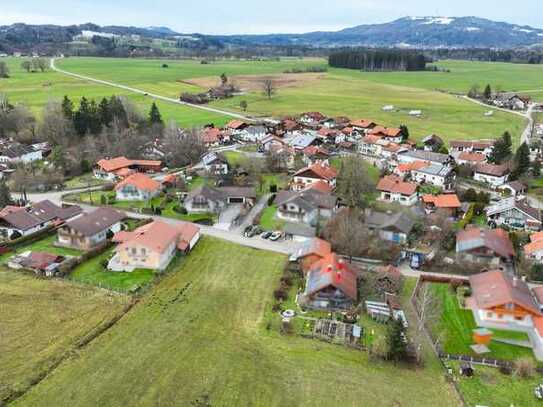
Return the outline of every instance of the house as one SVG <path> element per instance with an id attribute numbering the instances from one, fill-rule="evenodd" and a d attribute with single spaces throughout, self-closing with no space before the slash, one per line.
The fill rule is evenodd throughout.
<path id="1" fill-rule="evenodd" d="M 86 213 L 64 224 L 57 232 L 57 236 L 56 245 L 86 251 L 94 249 L 101 246 L 106 243 L 109 236 L 121 231 L 122 221 L 125 217 L 124 213 L 111 208 L 99 208 L 90 213 Z"/>
<path id="2" fill-rule="evenodd" d="M 438 152 L 444 144 L 444 143 L 443 139 L 438 136 L 434 134 L 427 136 L 422 139 L 422 143 L 424 147 L 424 151 L 434 152 Z"/>
<path id="3" fill-rule="evenodd" d="M 312 165 L 318 162 L 321 162 L 329 165 L 328 159 L 330 158 L 330 153 L 324 148 L 317 146 L 309 146 L 303 150 L 303 160 L 306 165 Z"/>
<path id="4" fill-rule="evenodd" d="M 349 126 L 356 130 L 361 130 L 359 131 L 365 132 L 369 131 L 377 126 L 377 123 L 374 122 L 370 120 L 362 119 L 358 119 L 360 120 L 355 120 L 350 122 Z"/>
<path id="5" fill-rule="evenodd" d="M 161 171 L 162 165 L 160 161 L 150 160 L 138 160 L 128 159 L 123 156 L 122 156 L 111 159 L 102 159 L 98 161 L 94 169 L 94 176 L 99 179 L 114 181 L 124 178 L 136 172 L 152 173 Z"/>
<path id="6" fill-rule="evenodd" d="M 430 163 L 423 161 L 415 161 L 409 163 L 403 164 L 399 164 L 394 168 L 393 173 L 398 176 L 404 179 L 408 176 L 411 176 L 412 171 L 413 171 L 426 167 L 430 165 Z"/>
<path id="7" fill-rule="evenodd" d="M 393 142 L 389 142 L 385 140 L 381 140 L 388 144 L 382 146 L 380 157 L 384 160 L 388 160 L 391 159 L 396 158 L 397 154 L 404 152 L 409 150 L 408 146 L 407 146 L 403 144 L 401 145 Z"/>
<path id="8" fill-rule="evenodd" d="M 308 125 L 315 125 L 326 119 L 326 118 L 322 113 L 318 112 L 309 112 L 302 114 L 298 120 L 300 123 Z"/>
<path id="9" fill-rule="evenodd" d="M 512 181 L 502 185 L 497 189 L 500 191 L 506 194 L 517 198 L 517 199 L 521 197 L 525 197 L 527 193 L 527 186 L 522 183 L 523 182 L 517 181 Z"/>
<path id="10" fill-rule="evenodd" d="M 381 157 L 383 148 L 387 146 L 389 143 L 377 136 L 367 135 L 361 139 L 358 145 L 358 150 L 360 154 L 372 157 Z"/>
<path id="11" fill-rule="evenodd" d="M 479 164 L 475 167 L 474 176 L 474 180 L 487 184 L 494 188 L 498 188 L 507 182 L 510 174 L 510 165 L 508 164 L 497 165 L 493 164 Z"/>
<path id="12" fill-rule="evenodd" d="M 121 182 L 117 183 L 115 187 L 116 195 L 116 199 L 120 201 L 144 201 L 149 200 L 159 195 L 162 189 L 161 183 L 141 173 L 136 173 L 129 176 Z"/>
<path id="13" fill-rule="evenodd" d="M 242 130 L 236 133 L 236 137 L 242 141 L 255 143 L 265 138 L 268 132 L 266 127 L 261 125 L 252 125 L 246 127 Z"/>
<path id="14" fill-rule="evenodd" d="M 451 155 L 444 154 L 421 150 L 412 150 L 398 154 L 398 159 L 399 163 L 410 163 L 416 161 L 424 161 L 433 164 L 437 164 L 445 166 L 449 166 L 454 167 L 455 163 L 454 159 Z"/>
<path id="15" fill-rule="evenodd" d="M 358 302 L 358 288 L 357 275 L 350 265 L 334 253 L 330 253 L 325 257 L 313 264 L 310 268 L 307 274 L 305 288 L 300 300 L 302 307 L 308 309 L 314 309 L 334 311 L 338 310 L 349 310 Z"/>
<path id="16" fill-rule="evenodd" d="M 475 166 L 482 163 L 486 163 L 487 159 L 487 156 L 482 153 L 464 152 L 462 152 L 457 156 L 456 161 L 459 165 L 466 165 L 474 167 Z"/>
<path id="17" fill-rule="evenodd" d="M 429 163 L 429 165 L 417 168 L 411 170 L 411 179 L 417 183 L 424 184 L 433 185 L 446 190 L 450 190 L 453 189 L 456 177 L 455 171 L 451 166 L 433 163 Z"/>
<path id="18" fill-rule="evenodd" d="M 450 147 L 449 152 L 456 158 L 462 153 L 475 153 L 482 154 L 487 158 L 492 152 L 495 144 L 495 140 L 482 140 L 474 141 L 456 140 L 450 142 Z"/>
<path id="19" fill-rule="evenodd" d="M 456 194 L 441 194 L 436 196 L 428 194 L 422 195 L 422 201 L 424 205 L 424 208 L 427 214 L 430 214 L 438 210 L 442 211 L 446 211 L 449 216 L 455 218 L 462 206 L 461 202 Z"/>
<path id="20" fill-rule="evenodd" d="M 416 222 L 406 213 L 402 211 L 395 213 L 372 211 L 366 215 L 366 219 L 365 221 L 368 228 L 373 231 L 376 231 L 381 239 L 398 244 L 405 244 Z"/>
<path id="21" fill-rule="evenodd" d="M 387 141 L 399 144 L 403 142 L 404 136 L 403 131 L 399 128 L 387 128 L 380 126 L 376 126 L 368 132 L 368 134 L 382 138 Z"/>
<path id="22" fill-rule="evenodd" d="M 226 129 L 232 132 L 233 135 L 237 135 L 239 134 L 248 127 L 248 124 L 240 120 L 232 120 L 226 125 Z"/>
<path id="23" fill-rule="evenodd" d="M 205 185 L 191 190 L 184 201 L 184 206 L 189 213 L 218 213 L 225 209 L 228 205 L 239 204 L 250 206 L 254 205 L 256 201 L 256 192 L 254 187 L 224 187 L 216 188 Z"/>
<path id="24" fill-rule="evenodd" d="M 493 101 L 494 105 L 499 107 L 517 111 L 526 110 L 530 102 L 530 97 L 523 96 L 516 94 L 505 93 L 501 93 L 497 95 Z"/>
<path id="25" fill-rule="evenodd" d="M 44 252 L 31 251 L 27 251 L 11 257 L 8 262 L 8 267 L 15 269 L 22 269 L 22 268 L 34 271 L 37 274 L 43 274 L 50 277 L 55 275 L 60 265 L 65 259 L 63 256 Z"/>
<path id="26" fill-rule="evenodd" d="M 336 197 L 329 193 L 317 190 L 310 187 L 302 191 L 280 191 L 277 195 L 274 203 L 277 207 L 277 218 L 292 222 L 299 222 L 314 226 L 318 223 L 319 219 L 327 219 L 331 218 L 337 206 L 338 201 Z"/>
<path id="27" fill-rule="evenodd" d="M 228 174 L 229 170 L 229 166 L 228 162 L 226 158 L 223 154 L 211 151 L 203 155 L 202 160 L 202 164 L 206 172 L 210 174 L 217 175 L 224 175 Z"/>
<path id="28" fill-rule="evenodd" d="M 523 249 L 525 257 L 529 259 L 533 260 L 541 264 L 543 263 L 543 232 L 537 232 L 530 235 L 530 242 L 524 245 Z"/>
<path id="29" fill-rule="evenodd" d="M 294 223 L 288 222 L 283 225 L 283 230 L 286 240 L 291 240 L 296 242 L 305 243 L 312 239 L 316 238 L 316 228 L 306 224 L 302 223 Z"/>
<path id="30" fill-rule="evenodd" d="M 295 132 L 286 136 L 283 142 L 296 151 L 301 151 L 310 146 L 320 144 L 321 142 L 317 140 L 316 134 L 312 132 L 303 131 L 301 132 Z"/>
<path id="31" fill-rule="evenodd" d="M 42 160 L 43 158 L 42 150 L 33 148 L 34 147 L 17 143 L 12 143 L 4 148 L 0 149 L 0 163 L 8 163 L 15 164 L 20 163 L 27 164 L 36 161 Z"/>
<path id="32" fill-rule="evenodd" d="M 308 272 L 311 266 L 318 261 L 326 257 L 332 253 L 332 248 L 330 243 L 324 240 L 317 238 L 313 238 L 302 245 L 296 252 L 293 256 L 300 264 L 301 268 L 304 273 Z"/>
<path id="33" fill-rule="evenodd" d="M 488 206 L 485 210 L 489 223 L 498 226 L 506 226 L 510 228 L 516 229 L 536 231 L 540 230 L 542 225 L 541 212 L 540 210 L 529 206 L 527 200 L 518 200 L 514 197 L 509 197 L 501 200 L 495 204 Z"/>
<path id="34" fill-rule="evenodd" d="M 417 202 L 417 184 L 409 182 L 405 182 L 400 178 L 394 175 L 382 177 L 377 186 L 377 189 L 380 193 L 380 200 L 391 203 L 396 202 L 407 207 L 413 205 Z"/>
<path id="35" fill-rule="evenodd" d="M 506 231 L 500 228 L 490 230 L 477 227 L 471 227 L 457 232 L 456 241 L 456 249 L 457 259 L 477 263 L 481 263 L 494 266 L 498 266 L 503 262 L 509 263 L 515 256 L 515 252 L 511 241 Z"/>
<path id="36" fill-rule="evenodd" d="M 118 243 L 115 249 L 115 253 L 107 265 L 108 269 L 114 271 L 132 272 L 136 269 L 148 269 L 160 271 L 164 271 L 178 252 L 188 253 L 195 245 L 200 237 L 200 229 L 194 224 L 186 223 L 179 225 L 171 225 L 157 220 L 140 227 L 132 232 L 121 231 L 114 236 L 113 240 Z"/>
<path id="37" fill-rule="evenodd" d="M 526 332 L 535 351 L 540 354 L 543 343 L 541 339 L 542 333 L 542 315 L 536 290 L 531 290 L 524 281 L 499 270 L 493 270 L 470 276 L 469 281 L 472 295 L 466 300 L 466 307 L 472 310 L 476 326 L 483 327 Z"/>
<path id="38" fill-rule="evenodd" d="M 80 207 L 75 205 L 63 207 L 60 207 L 48 200 L 44 200 L 27 207 L 16 207 L 10 206 L 6 207 L 0 211 L 0 235 L 8 239 L 14 239 L 36 233 L 50 226 L 62 223 L 81 215 L 83 211 Z"/>
<path id="39" fill-rule="evenodd" d="M 291 184 L 291 189 L 295 191 L 300 191 L 306 189 L 309 185 L 320 181 L 324 182 L 334 189 L 336 185 L 337 170 L 323 162 L 319 162 L 304 168 L 295 173 L 293 177 L 293 181 Z"/>
<path id="40" fill-rule="evenodd" d="M 221 129 L 213 127 L 207 127 L 203 129 L 201 135 L 201 139 L 204 144 L 208 147 L 216 146 L 222 143 L 225 138 L 225 134 Z"/>

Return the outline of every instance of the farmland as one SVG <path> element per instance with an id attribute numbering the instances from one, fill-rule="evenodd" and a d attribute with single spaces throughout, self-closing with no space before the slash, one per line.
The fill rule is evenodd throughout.
<path id="1" fill-rule="evenodd" d="M 84 338 L 90 338 L 99 327 L 119 314 L 128 302 L 128 297 L 110 294 L 90 287 L 83 287 L 63 281 L 48 281 L 0 268 L 0 350 L 0 366 L 0 401 L 18 392 L 24 391 L 67 354 L 73 351 Z"/>
<path id="2" fill-rule="evenodd" d="M 299 74 L 299 83 L 279 89 L 276 96 L 269 100 L 253 88 L 249 88 L 247 94 L 229 99 L 213 102 L 213 106 L 232 111 L 239 111 L 240 100 L 248 101 L 248 114 L 259 116 L 280 116 L 317 110 L 329 115 L 345 115 L 355 118 L 370 118 L 389 126 L 408 125 L 414 138 L 420 139 L 430 133 L 436 133 L 446 139 L 495 137 L 507 129 L 518 138 L 524 125 L 522 118 L 503 112 L 497 112 L 491 117 L 484 117 L 485 108 L 436 90 L 440 89 L 455 92 L 466 92 L 471 85 L 491 83 L 498 89 L 517 89 L 536 88 L 540 86 L 539 68 L 525 65 L 480 63 L 461 61 L 445 61 L 438 65 L 452 72 L 411 72 L 367 73 L 343 69 L 331 69 L 315 78 L 314 74 Z M 202 91 L 195 84 L 218 84 L 220 74 L 224 73 L 235 82 L 239 78 L 242 84 L 247 75 L 277 75 L 289 69 L 324 64 L 324 60 L 302 60 L 290 59 L 278 61 L 217 61 L 204 65 L 197 61 L 167 61 L 168 68 L 160 68 L 162 61 L 83 58 L 72 58 L 57 62 L 58 66 L 68 71 L 116 82 L 175 98 L 183 91 Z M 423 110 L 423 117 L 409 117 L 408 112 L 413 109 Z M 397 107 L 395 112 L 383 112 L 381 108 L 389 103 Z M 311 76 L 311 80 L 304 80 L 304 76 Z"/>
<path id="3" fill-rule="evenodd" d="M 292 336 L 282 336 L 277 332 L 266 328 L 266 315 L 270 312 L 271 294 L 286 260 L 284 256 L 254 250 L 211 238 L 203 238 L 179 269 L 169 274 L 147 293 L 131 311 L 111 329 L 79 352 L 77 357 L 71 358 L 19 400 L 17 405 L 159 405 L 200 405 L 204 399 L 212 405 L 301 405 L 359 405 L 372 406 L 391 405 L 414 406 L 432 405 L 438 398 L 444 407 L 458 404 L 437 363 L 431 360 L 423 370 L 413 370 L 369 359 L 366 353 Z"/>

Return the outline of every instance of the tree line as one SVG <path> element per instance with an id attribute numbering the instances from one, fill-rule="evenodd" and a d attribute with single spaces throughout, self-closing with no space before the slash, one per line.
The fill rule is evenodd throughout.
<path id="1" fill-rule="evenodd" d="M 418 71 L 425 70 L 427 60 L 423 54 L 410 51 L 390 49 L 392 50 L 345 50 L 330 54 L 329 59 L 329 65 L 333 67 L 363 70 L 364 71 Z"/>

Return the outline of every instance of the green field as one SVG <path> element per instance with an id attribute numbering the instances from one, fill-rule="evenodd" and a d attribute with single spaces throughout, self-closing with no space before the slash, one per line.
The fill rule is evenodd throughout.
<path id="1" fill-rule="evenodd" d="M 279 116 L 317 110 L 329 115 L 346 115 L 352 118 L 370 118 L 388 126 L 408 125 L 414 138 L 419 139 L 431 133 L 438 134 L 446 139 L 495 137 L 508 130 L 518 137 L 524 124 L 522 118 L 503 112 L 497 112 L 491 117 L 484 117 L 483 113 L 488 109 L 450 95 L 435 91 L 436 88 L 466 92 L 472 84 L 496 81 L 504 88 L 540 87 L 540 68 L 529 65 L 483 63 L 463 61 L 444 61 L 441 65 L 451 69 L 451 73 L 418 72 L 366 73 L 343 69 L 331 69 L 320 78 L 303 85 L 280 89 L 275 97 L 269 100 L 255 90 L 245 95 L 213 103 L 213 105 L 230 110 L 239 110 L 239 102 L 244 99 L 249 103 L 248 113 L 255 115 L 266 115 Z M 63 69 L 132 86 L 173 97 L 196 86 L 178 82 L 196 78 L 217 78 L 223 72 L 229 76 L 279 74 L 288 68 L 319 64 L 323 64 L 324 60 L 240 61 L 217 61 L 204 66 L 197 61 L 168 61 L 169 69 L 159 68 L 162 61 L 85 58 L 70 58 L 58 63 Z M 390 113 L 382 112 L 381 107 L 388 104 L 394 104 L 400 111 Z M 414 109 L 423 109 L 423 118 L 410 117 L 407 112 Z"/>
<path id="2" fill-rule="evenodd" d="M 205 237 L 188 257 L 179 270 L 168 275 L 146 294 L 132 310 L 112 328 L 66 362 L 19 400 L 17 405 L 93 406 L 98 405 L 178 406 L 201 405 L 195 402 L 209 396 L 209 404 L 219 406 L 298 406 L 360 405 L 369 406 L 431 406 L 439 399 L 442 406 L 458 406 L 450 387 L 445 382 L 439 365 L 431 363 L 423 370 L 409 369 L 378 361 L 370 361 L 366 353 L 296 337 L 286 337 L 266 328 L 264 316 L 271 303 L 271 293 L 279 278 L 286 258 L 280 255 L 260 251 Z"/>
<path id="3" fill-rule="evenodd" d="M 7 271 L 0 267 L 0 405 L 3 405 L 2 400 L 17 392 L 24 391 L 66 355 L 71 353 L 85 337 L 90 337 L 101 326 L 122 312 L 124 306 L 128 304 L 129 298 L 116 294 L 112 294 L 90 287 L 79 286 L 62 280 L 44 280 L 19 272 Z"/>

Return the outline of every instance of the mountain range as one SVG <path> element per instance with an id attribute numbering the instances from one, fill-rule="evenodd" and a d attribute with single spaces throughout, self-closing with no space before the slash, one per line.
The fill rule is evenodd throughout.
<path id="1" fill-rule="evenodd" d="M 99 26 L 91 23 L 80 25 L 65 26 L 14 24 L 0 27 L 0 50 L 29 49 L 33 46 L 43 44 L 67 44 L 83 32 L 98 36 L 107 34 L 137 36 L 144 38 L 173 39 L 189 38 L 193 41 L 208 41 L 225 46 L 306 46 L 326 48 L 360 46 L 383 47 L 427 48 L 493 48 L 506 49 L 543 45 L 543 29 L 494 21 L 477 17 L 428 17 L 405 17 L 388 23 L 361 25 L 333 32 L 327 31 L 297 34 L 229 35 L 183 34 L 174 31 L 167 27 L 147 27 Z"/>

